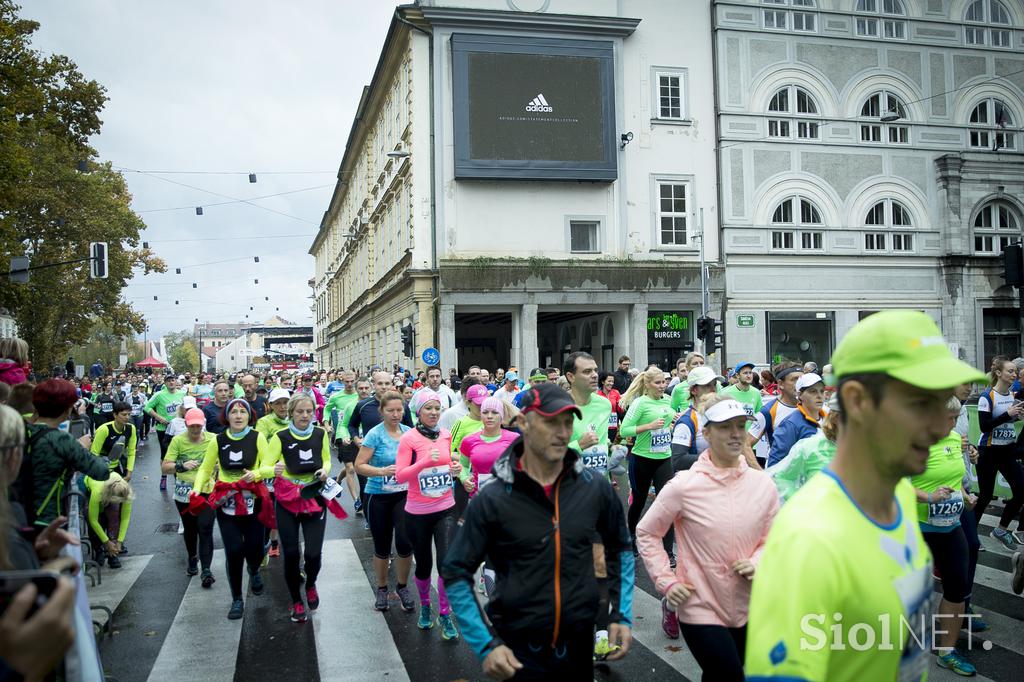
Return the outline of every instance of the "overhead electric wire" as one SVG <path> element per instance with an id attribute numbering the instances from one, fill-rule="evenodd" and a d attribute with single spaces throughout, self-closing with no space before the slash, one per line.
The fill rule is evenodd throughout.
<path id="1" fill-rule="evenodd" d="M 241 203 L 305 192 L 333 187 L 333 185 L 320 185 L 310 187 L 264 195 L 242 199 L 212 203 L 202 204 L 203 208 L 229 205 L 235 203 Z M 140 210 L 135 210 L 135 213 L 143 213 L 166 212 L 182 210 L 195 210 L 195 205 Z"/>
<path id="2" fill-rule="evenodd" d="M 117 166 L 112 166 L 116 170 L 130 170 L 128 171 L 156 175 L 173 175 L 180 174 L 203 175 L 289 175 L 336 174 L 336 170 L 322 171 L 211 171 L 193 171 L 171 170 L 144 170 L 128 169 Z"/>
<path id="3" fill-rule="evenodd" d="M 299 237 L 314 236 L 318 233 L 294 233 L 292 234 L 266 235 L 250 236 L 237 236 L 206 238 L 159 239 L 150 239 L 144 240 L 148 243 L 167 243 L 190 242 L 221 241 L 242 241 L 258 239 L 286 239 L 294 237 Z M 304 244 L 300 245 L 305 248 Z"/>

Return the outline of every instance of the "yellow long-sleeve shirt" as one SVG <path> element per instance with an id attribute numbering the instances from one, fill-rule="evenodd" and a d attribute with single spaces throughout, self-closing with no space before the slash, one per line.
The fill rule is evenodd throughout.
<path id="1" fill-rule="evenodd" d="M 269 439 L 266 457 L 261 460 L 260 475 L 265 479 L 274 479 L 274 467 L 280 461 L 284 461 L 282 449 L 282 442 L 279 436 L 282 430 L 276 433 Z M 322 467 L 328 471 L 331 469 L 330 450 L 328 435 L 324 429 L 316 428 L 310 436 L 303 437 L 295 435 L 293 431 L 289 434 L 299 443 L 300 448 L 305 444 L 311 444 L 313 436 L 319 431 L 322 441 L 320 448 Z M 310 483 L 314 481 L 315 477 L 313 473 L 301 474 L 294 474 L 289 472 L 286 465 L 285 474 L 287 478 L 304 483 Z"/>

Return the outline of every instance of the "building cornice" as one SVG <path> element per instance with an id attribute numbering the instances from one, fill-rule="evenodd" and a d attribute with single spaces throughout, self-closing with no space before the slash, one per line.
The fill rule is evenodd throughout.
<path id="1" fill-rule="evenodd" d="M 402 13 L 413 22 L 420 17 L 430 25 L 447 28 L 468 28 L 490 30 L 510 30 L 535 33 L 573 33 L 591 36 L 625 37 L 633 33 L 641 20 L 634 18 L 503 11 L 493 11 L 465 8 L 443 7 L 416 7 L 407 9 Z"/>

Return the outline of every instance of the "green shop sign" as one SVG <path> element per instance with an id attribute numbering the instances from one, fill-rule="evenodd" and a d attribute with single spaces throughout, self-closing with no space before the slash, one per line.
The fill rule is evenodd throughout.
<path id="1" fill-rule="evenodd" d="M 676 340 L 681 341 L 687 341 L 691 339 L 690 329 L 691 323 L 691 313 L 649 313 L 647 321 L 647 328 L 649 340 L 668 341 Z"/>

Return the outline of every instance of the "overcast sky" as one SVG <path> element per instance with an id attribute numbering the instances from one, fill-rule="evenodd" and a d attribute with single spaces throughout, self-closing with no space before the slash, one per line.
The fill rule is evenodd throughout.
<path id="1" fill-rule="evenodd" d="M 170 2 L 151 0 L 22 0 L 22 16 L 41 22 L 33 45 L 42 52 L 69 55 L 84 75 L 106 86 L 109 101 L 101 115 L 103 132 L 92 140 L 102 160 L 124 168 L 146 171 L 197 171 L 203 174 L 125 174 L 133 199 L 132 205 L 148 225 L 142 237 L 168 263 L 168 273 L 134 278 L 123 295 L 148 318 L 151 336 L 204 322 L 262 321 L 276 313 L 298 323 L 311 324 L 308 279 L 314 275 L 313 259 L 307 252 L 329 199 L 361 90 L 370 81 L 395 4 L 386 1 L 326 0 L 177 0 Z M 231 200 L 201 190 L 243 199 L 310 188 L 317 188 L 252 202 L 209 206 Z M 258 182 L 250 185 L 247 175 L 214 175 L 219 171 L 257 173 Z M 196 216 L 194 206 L 204 206 L 204 216 Z"/>

